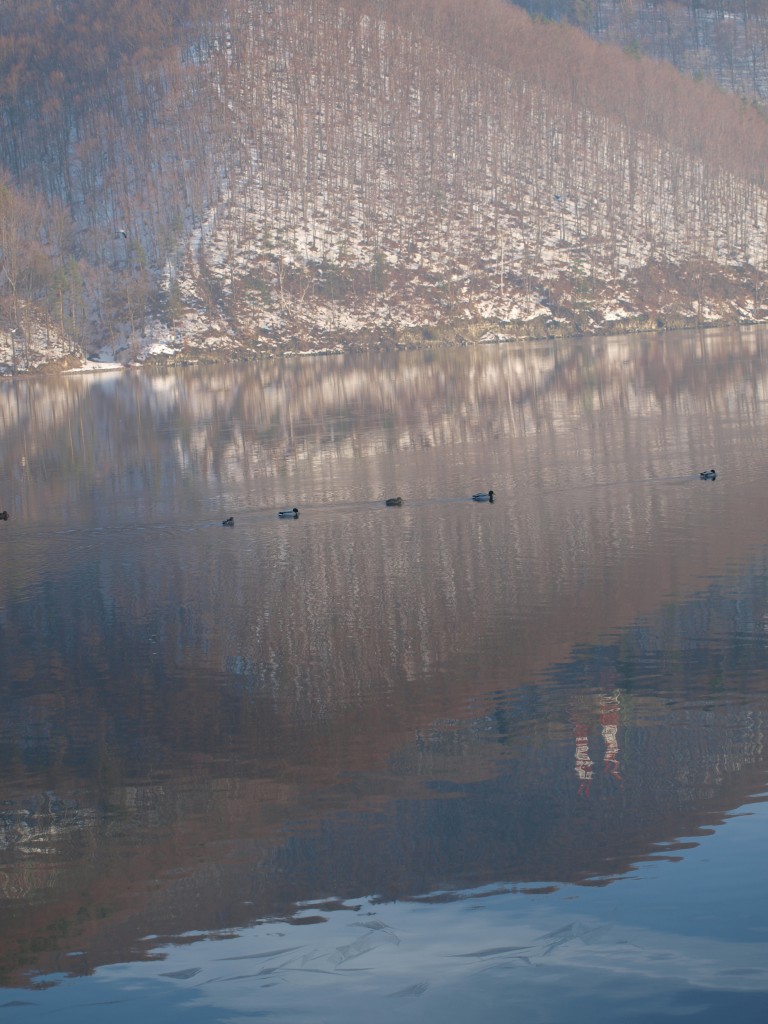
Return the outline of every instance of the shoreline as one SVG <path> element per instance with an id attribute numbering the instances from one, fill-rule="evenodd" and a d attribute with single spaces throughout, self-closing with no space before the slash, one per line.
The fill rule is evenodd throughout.
<path id="1" fill-rule="evenodd" d="M 345 339 L 345 343 L 313 349 L 292 349 L 258 350 L 225 343 L 215 351 L 205 347 L 186 346 L 177 352 L 153 353 L 144 358 L 134 358 L 127 362 L 86 357 L 79 365 L 61 365 L 61 360 L 41 363 L 32 368 L 7 372 L 0 369 L 0 382 L 10 382 L 50 376 L 83 376 L 149 368 L 157 369 L 185 366 L 248 363 L 277 359 L 335 356 L 356 353 L 427 351 L 482 346 L 566 341 L 572 343 L 580 340 L 659 333 L 672 334 L 681 331 L 759 328 L 768 324 L 768 319 L 731 320 L 727 319 L 687 322 L 682 318 L 676 318 L 669 324 L 620 320 L 602 324 L 600 330 L 552 330 L 548 323 L 543 330 L 519 332 L 507 330 L 509 325 L 477 321 L 460 326 L 448 324 L 441 326 L 416 327 L 401 332 L 401 338 L 373 341 L 372 332 Z"/>

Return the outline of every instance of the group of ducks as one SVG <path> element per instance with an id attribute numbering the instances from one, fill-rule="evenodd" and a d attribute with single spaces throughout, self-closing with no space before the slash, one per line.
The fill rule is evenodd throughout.
<path id="1" fill-rule="evenodd" d="M 472 501 L 494 503 L 495 494 L 492 489 L 487 492 L 480 492 L 472 495 Z M 278 511 L 278 517 L 282 519 L 299 519 L 299 508 L 294 508 Z M 699 472 L 699 477 L 703 480 L 715 480 L 717 476 L 716 470 L 712 467 L 711 469 Z M 403 506 L 403 498 L 399 496 L 385 499 L 384 505 L 391 507 Z M 231 516 L 221 522 L 223 526 L 234 526 L 234 517 Z M 7 513 L 0 513 L 0 519 L 8 517 Z"/>
<path id="2" fill-rule="evenodd" d="M 486 492 L 480 492 L 472 495 L 472 501 L 494 503 L 494 491 L 490 490 Z M 295 508 L 278 511 L 278 517 L 282 519 L 299 519 L 299 508 Z M 384 505 L 392 507 L 398 507 L 403 505 L 403 498 L 398 496 L 385 499 Z M 702 480 L 715 480 L 717 476 L 716 470 L 712 468 L 708 470 L 701 471 L 699 475 Z M 230 516 L 221 522 L 224 527 L 234 527 L 234 517 Z M 9 513 L 4 509 L 0 514 L 0 520 L 8 521 Z"/>
<path id="3" fill-rule="evenodd" d="M 480 492 L 472 495 L 472 501 L 494 503 L 494 491 L 490 490 L 487 492 Z M 291 509 L 282 510 L 277 513 L 279 518 L 284 519 L 299 519 L 299 508 L 293 508 Z M 384 503 L 386 506 L 397 507 L 403 505 L 403 498 L 398 496 L 398 497 L 387 498 Z M 234 526 L 234 517 L 231 516 L 221 522 L 224 527 L 230 527 Z"/>

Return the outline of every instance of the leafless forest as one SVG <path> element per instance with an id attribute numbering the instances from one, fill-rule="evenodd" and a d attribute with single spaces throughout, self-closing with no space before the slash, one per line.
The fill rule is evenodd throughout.
<path id="1" fill-rule="evenodd" d="M 768 317 L 768 123 L 759 106 L 630 49 L 597 42 L 576 26 L 541 20 L 501 0 L 233 0 L 225 4 L 185 0 L 7 0 L 0 4 L 0 341 L 7 339 L 6 371 L 25 370 L 44 352 L 49 362 L 108 347 L 134 356 L 152 340 L 163 342 L 165 354 L 236 349 L 242 354 L 361 345 L 401 344 L 760 319 Z M 583 4 L 583 12 L 652 8 L 659 15 L 707 7 L 707 3 Z M 764 50 L 754 49 L 755 83 L 765 67 Z"/>
<path id="2" fill-rule="evenodd" d="M 631 51 L 644 53 L 671 62 L 677 67 L 689 73 L 710 78 L 733 92 L 761 103 L 768 101 L 768 5 L 762 0 L 518 0 L 518 5 L 534 15 L 577 25 L 599 40 L 617 43 Z"/>

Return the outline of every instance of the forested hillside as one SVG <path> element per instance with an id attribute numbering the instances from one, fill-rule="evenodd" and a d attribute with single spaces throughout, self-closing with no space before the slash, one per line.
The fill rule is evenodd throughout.
<path id="1" fill-rule="evenodd" d="M 100 350 L 121 357 L 189 358 L 226 351 L 246 355 L 367 345 L 432 343 L 768 318 L 768 123 L 758 109 L 664 64 L 594 41 L 576 27 L 545 22 L 499 0 L 232 0 L 224 5 L 188 0 L 8 0 L 0 5 L 0 363 L 11 373 Z"/>
<path id="2" fill-rule="evenodd" d="M 158 273 L 218 193 L 223 167 L 220 107 L 206 53 L 224 39 L 224 27 L 210 25 L 201 0 L 6 0 L 0 7 L 0 179 L 0 329 L 15 330 L 14 364 L 23 368 L 32 340 L 64 341 L 72 352 L 82 352 L 103 333 L 118 332 L 126 321 L 136 330 L 144 321 L 147 309 L 160 298 Z"/>
<path id="3" fill-rule="evenodd" d="M 517 0 L 517 4 L 532 14 L 577 25 L 598 39 L 617 43 L 631 51 L 640 52 L 669 61 L 688 73 L 708 77 L 740 95 L 763 104 L 768 103 L 768 4 L 763 0 Z"/>

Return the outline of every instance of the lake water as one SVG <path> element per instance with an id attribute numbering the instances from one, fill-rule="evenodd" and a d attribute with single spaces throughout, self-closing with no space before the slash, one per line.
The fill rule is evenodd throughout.
<path id="1" fill-rule="evenodd" d="M 759 329 L 598 339 L 582 342 L 327 358 L 36 379 L 0 385 L 0 507 L 10 512 L 0 536 L 0 1021 L 218 1022 L 561 1022 L 765 1019 L 768 997 L 768 332 Z M 276 510 L 295 506 L 301 517 L 282 522 Z M 470 500 L 492 487 L 493 504 Z"/>

